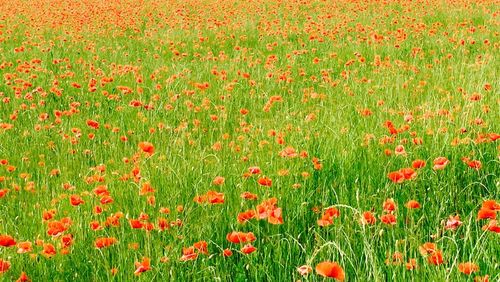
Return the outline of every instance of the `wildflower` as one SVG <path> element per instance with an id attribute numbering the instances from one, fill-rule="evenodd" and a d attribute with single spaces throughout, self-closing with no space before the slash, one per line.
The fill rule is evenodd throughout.
<path id="1" fill-rule="evenodd" d="M 459 264 L 458 267 L 459 272 L 460 272 L 466 275 L 469 275 L 475 272 L 479 271 L 479 266 L 476 264 L 472 262 L 465 262 Z"/>
<path id="2" fill-rule="evenodd" d="M 434 164 L 433 169 L 436 170 L 441 170 L 445 168 L 449 163 L 449 160 L 445 157 L 439 157 L 435 159 L 433 163 Z"/>
<path id="3" fill-rule="evenodd" d="M 340 265 L 339 265 L 335 262 L 324 261 L 324 262 L 319 263 L 316 267 L 316 273 L 324 277 L 333 278 L 339 281 L 343 281 L 345 277 L 345 275 L 344 271 Z"/>

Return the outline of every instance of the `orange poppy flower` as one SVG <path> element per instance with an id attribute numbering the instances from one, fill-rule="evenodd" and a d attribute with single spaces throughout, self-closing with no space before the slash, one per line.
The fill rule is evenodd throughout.
<path id="1" fill-rule="evenodd" d="M 204 254 L 204 255 L 208 255 L 208 243 L 205 241 L 200 241 L 195 243 L 194 242 L 193 246 L 198 252 Z"/>
<path id="2" fill-rule="evenodd" d="M 0 189 L 0 198 L 3 198 L 9 191 L 8 189 Z"/>
<path id="3" fill-rule="evenodd" d="M 321 170 L 323 166 L 319 160 L 318 158 L 314 157 L 312 160 L 314 167 L 315 170 Z"/>
<path id="4" fill-rule="evenodd" d="M 182 253 L 184 254 L 181 256 L 180 261 L 187 261 L 194 260 L 198 257 L 198 253 L 195 252 L 195 249 L 192 245 L 191 247 L 185 248 L 184 247 Z"/>
<path id="5" fill-rule="evenodd" d="M 224 194 L 220 192 L 212 191 L 208 191 L 206 195 L 207 197 L 208 202 L 212 204 L 220 204 L 224 203 Z"/>
<path id="6" fill-rule="evenodd" d="M 21 242 L 17 244 L 18 249 L 17 252 L 19 254 L 27 253 L 32 251 L 32 242 L 28 241 L 24 242 Z"/>
<path id="7" fill-rule="evenodd" d="M 225 178 L 221 176 L 218 176 L 214 178 L 213 183 L 213 184 L 218 186 L 223 184 L 225 182 Z"/>
<path id="8" fill-rule="evenodd" d="M 496 219 L 496 211 L 489 209 L 485 207 L 482 207 L 478 212 L 477 220 L 486 219 Z"/>
<path id="9" fill-rule="evenodd" d="M 50 236 L 54 236 L 54 237 L 58 236 L 68 229 L 67 228 L 67 227 L 63 222 L 59 221 L 52 221 L 48 223 L 48 229 L 47 234 Z"/>
<path id="10" fill-rule="evenodd" d="M 135 262 L 135 265 L 136 269 L 134 273 L 134 274 L 138 276 L 142 273 L 147 271 L 151 269 L 150 263 L 150 259 L 146 257 L 144 257 L 142 261 L 143 262 Z"/>
<path id="11" fill-rule="evenodd" d="M 279 155 L 284 158 L 294 158 L 298 156 L 298 154 L 294 148 L 292 147 L 286 147 L 285 149 L 281 151 Z"/>
<path id="12" fill-rule="evenodd" d="M 406 207 L 409 209 L 417 209 L 421 207 L 419 203 L 418 202 L 414 200 L 411 200 L 406 203 Z"/>
<path id="13" fill-rule="evenodd" d="M 242 232 L 233 231 L 233 232 L 227 234 L 226 238 L 229 242 L 237 244 L 240 243 L 249 243 L 255 241 L 256 239 L 255 235 L 251 232 L 246 233 Z"/>
<path id="14" fill-rule="evenodd" d="M 72 245 L 73 241 L 73 235 L 71 234 L 66 234 L 61 237 L 61 244 L 63 248 L 66 248 Z"/>
<path id="15" fill-rule="evenodd" d="M 45 243 L 44 245 L 43 243 L 43 248 L 42 255 L 43 255 L 49 258 L 57 254 L 56 249 L 53 245 L 49 243 Z"/>
<path id="16" fill-rule="evenodd" d="M 375 224 L 377 219 L 376 218 L 372 212 L 368 211 L 367 211 L 363 213 L 362 220 L 361 219 L 362 224 L 367 224 L 371 225 Z"/>
<path id="17" fill-rule="evenodd" d="M 249 210 L 245 212 L 243 212 L 238 214 L 237 219 L 238 222 L 241 223 L 245 223 L 245 222 L 255 218 L 257 218 L 257 214 L 255 210 Z"/>
<path id="18" fill-rule="evenodd" d="M 474 278 L 474 282 L 489 282 L 489 275 L 484 275 L 486 276 L 477 276 Z"/>
<path id="19" fill-rule="evenodd" d="M 434 253 L 437 249 L 436 244 L 429 242 L 427 242 L 425 243 L 419 247 L 419 250 L 422 255 L 426 256 L 426 255 Z"/>
<path id="20" fill-rule="evenodd" d="M 149 182 L 145 182 L 141 187 L 141 189 L 139 193 L 139 195 L 146 195 L 152 193 L 156 192 L 155 191 L 151 184 Z"/>
<path id="21" fill-rule="evenodd" d="M 196 195 L 193 199 L 194 202 L 198 204 L 204 204 L 202 203 L 206 202 L 206 195 Z"/>
<path id="22" fill-rule="evenodd" d="M 98 185 L 93 191 L 95 195 L 100 196 L 109 196 L 110 194 L 110 193 L 106 185 Z"/>
<path id="23" fill-rule="evenodd" d="M 102 198 L 101 196 L 100 203 L 104 205 L 108 204 L 113 203 L 114 199 L 110 196 L 103 196 Z"/>
<path id="24" fill-rule="evenodd" d="M 383 204 L 383 210 L 387 212 L 393 212 L 398 207 L 392 198 L 389 198 L 385 200 Z"/>
<path id="25" fill-rule="evenodd" d="M 464 274 L 469 275 L 475 272 L 478 272 L 479 270 L 479 266 L 476 264 L 472 262 L 466 262 L 458 264 L 458 271 Z"/>
<path id="26" fill-rule="evenodd" d="M 417 268 L 417 263 L 416 259 L 412 258 L 406 263 L 406 265 L 405 266 L 407 270 L 413 270 Z"/>
<path id="27" fill-rule="evenodd" d="M 96 239 L 94 244 L 96 248 L 100 249 L 103 248 L 108 247 L 118 242 L 116 238 L 112 237 L 102 237 Z"/>
<path id="28" fill-rule="evenodd" d="M 316 273 L 324 277 L 333 278 L 339 281 L 343 281 L 345 278 L 345 274 L 343 269 L 340 265 L 335 262 L 334 262 L 324 261 L 326 262 L 322 262 L 317 265 L 316 266 Z"/>
<path id="29" fill-rule="evenodd" d="M 443 257 L 442 251 L 438 250 L 437 250 L 431 254 L 428 258 L 428 262 L 431 264 L 435 265 L 439 265 L 443 263 L 444 262 Z"/>
<path id="30" fill-rule="evenodd" d="M 243 192 L 240 196 L 242 198 L 246 200 L 257 200 L 258 198 L 259 197 L 255 194 L 251 193 L 247 191 Z"/>
<path id="31" fill-rule="evenodd" d="M 327 209 L 326 209 L 321 218 L 317 220 L 317 223 L 318 225 L 324 227 L 333 224 L 333 219 L 338 217 L 340 216 L 340 212 L 334 207 L 332 207 Z"/>
<path id="32" fill-rule="evenodd" d="M 500 204 L 494 200 L 485 200 L 482 204 L 482 208 L 484 208 L 496 211 L 500 211 Z"/>
<path id="33" fill-rule="evenodd" d="M 333 224 L 333 218 L 321 218 L 317 220 L 317 224 L 322 227 L 325 227 Z"/>
<path id="34" fill-rule="evenodd" d="M 276 208 L 271 210 L 268 212 L 268 222 L 271 224 L 277 225 L 278 224 L 283 224 L 282 211 L 282 209 L 280 208 Z"/>

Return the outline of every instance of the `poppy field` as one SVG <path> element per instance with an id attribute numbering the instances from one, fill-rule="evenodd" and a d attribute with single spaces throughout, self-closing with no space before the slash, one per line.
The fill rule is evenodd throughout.
<path id="1" fill-rule="evenodd" d="M 500 281 L 500 41 L 500 7 L 498 1 L 482 0 L 347 1 L 311 0 L 107 0 L 0 0 L 0 281 L 474 281 Z"/>

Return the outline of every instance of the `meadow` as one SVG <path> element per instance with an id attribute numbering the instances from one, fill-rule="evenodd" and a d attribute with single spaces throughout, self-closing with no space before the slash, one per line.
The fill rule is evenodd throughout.
<path id="1" fill-rule="evenodd" d="M 476 281 L 500 281 L 500 199 L 500 2 L 484 0 L 368 0 L 364 1 L 296 0 L 0 0 L 0 281 Z"/>

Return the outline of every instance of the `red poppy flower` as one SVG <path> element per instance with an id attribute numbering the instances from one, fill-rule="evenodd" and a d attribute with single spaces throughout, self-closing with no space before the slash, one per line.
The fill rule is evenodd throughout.
<path id="1" fill-rule="evenodd" d="M 481 219 L 496 219 L 496 211 L 489 209 L 486 207 L 482 207 L 478 212 L 478 217 L 476 217 L 480 220 Z"/>
<path id="2" fill-rule="evenodd" d="M 368 211 L 367 211 L 363 213 L 362 222 L 361 220 L 362 224 L 367 224 L 371 225 L 375 224 L 377 219 L 376 218 L 372 212 Z"/>
<path id="3" fill-rule="evenodd" d="M 43 248 L 42 255 L 43 255 L 49 258 L 57 254 L 56 248 L 52 244 L 48 243 L 44 244 L 43 243 Z"/>
<path id="4" fill-rule="evenodd" d="M 397 205 L 396 204 L 392 198 L 389 198 L 385 200 L 383 204 L 383 210 L 388 212 L 392 212 L 396 209 Z"/>
<path id="5" fill-rule="evenodd" d="M 434 163 L 433 169 L 436 170 L 441 170 L 443 169 L 448 165 L 449 161 L 446 157 L 439 157 L 435 159 L 433 163 Z"/>
<path id="6" fill-rule="evenodd" d="M 250 174 L 259 174 L 261 173 L 261 169 L 259 167 L 255 166 L 251 167 L 249 167 L 248 170 Z"/>
<path id="7" fill-rule="evenodd" d="M 78 195 L 71 195 L 70 198 L 70 204 L 73 206 L 78 206 L 82 204 L 84 204 L 84 202 L 80 196 Z"/>
<path id="8" fill-rule="evenodd" d="M 16 241 L 15 240 L 12 236 L 6 235 L 0 235 L 0 246 L 5 247 L 11 247 L 16 245 Z"/>
<path id="9" fill-rule="evenodd" d="M 228 250 L 227 248 L 223 250 L 223 256 L 225 257 L 229 257 L 233 255 L 233 253 L 229 248 Z"/>
<path id="10" fill-rule="evenodd" d="M 409 180 L 414 179 L 416 178 L 417 174 L 412 168 L 401 168 L 399 172 L 403 174 L 405 179 L 405 180 Z"/>
<path id="11" fill-rule="evenodd" d="M 195 249 L 192 245 L 191 247 L 185 248 L 183 248 L 183 254 L 180 259 L 180 261 L 187 261 L 194 260 L 198 257 L 198 253 L 195 252 Z"/>
<path id="12" fill-rule="evenodd" d="M 150 263 L 150 259 L 145 257 L 144 257 L 142 261 L 143 262 L 135 262 L 135 265 L 136 269 L 134 273 L 134 274 L 138 276 L 139 275 L 142 273 L 147 271 L 151 269 Z"/>
<path id="13" fill-rule="evenodd" d="M 396 224 L 396 217 L 392 214 L 385 214 L 380 217 L 380 218 L 382 222 L 389 225 L 393 225 Z"/>
<path id="14" fill-rule="evenodd" d="M 460 219 L 459 215 L 455 215 L 457 216 L 450 216 L 447 220 L 445 224 L 445 229 L 449 229 L 453 230 L 457 229 L 461 224 L 462 226 L 462 221 L 460 221 Z"/>
<path id="15" fill-rule="evenodd" d="M 17 278 L 16 282 L 31 282 L 31 280 L 27 275 L 25 272 L 22 272 L 18 279 Z"/>
<path id="16" fill-rule="evenodd" d="M 403 183 L 405 179 L 405 175 L 402 172 L 398 171 L 393 171 L 395 172 L 390 172 L 387 176 L 393 183 L 397 183 L 398 184 Z"/>
<path id="17" fill-rule="evenodd" d="M 245 222 L 255 218 L 257 218 L 257 214 L 255 210 L 249 210 L 245 212 L 243 212 L 238 214 L 237 219 L 238 222 L 241 223 L 245 223 Z"/>
<path id="18" fill-rule="evenodd" d="M 245 254 L 249 254 L 254 252 L 255 250 L 256 252 L 256 248 L 253 245 L 249 244 L 246 245 L 241 248 L 241 252 Z"/>
<path id="19" fill-rule="evenodd" d="M 99 128 L 99 123 L 97 121 L 93 120 L 87 120 L 87 125 L 92 128 L 97 129 Z"/>
<path id="20" fill-rule="evenodd" d="M 2 259 L 0 259 L 0 274 L 4 273 L 8 271 L 10 269 L 11 265 L 9 261 L 6 261 Z"/>
<path id="21" fill-rule="evenodd" d="M 234 231 L 228 234 L 227 234 L 226 238 L 229 242 L 238 244 L 239 243 L 249 243 L 255 241 L 256 239 L 255 235 L 251 232 L 246 233 Z"/>
<path id="22" fill-rule="evenodd" d="M 496 233 L 500 233 L 500 226 L 498 224 L 497 220 L 490 220 L 486 225 L 482 227 L 482 230 L 489 231 Z"/>
<path id="23" fill-rule="evenodd" d="M 152 143 L 148 142 L 140 142 L 139 145 L 138 145 L 141 150 L 147 154 L 150 155 L 154 154 L 155 149 Z"/>
<path id="24" fill-rule="evenodd" d="M 316 267 L 316 271 L 319 275 L 330 278 L 333 278 L 339 281 L 343 281 L 345 278 L 345 274 L 343 269 L 340 265 L 335 262 L 324 261 L 326 262 L 324 262 L 319 263 Z"/>
<path id="25" fill-rule="evenodd" d="M 266 177 L 263 177 L 258 179 L 258 183 L 262 186 L 270 187 L 272 184 L 272 180 L 270 178 Z"/>
<path id="26" fill-rule="evenodd" d="M 422 168 L 426 166 L 426 162 L 424 160 L 418 159 L 414 161 L 413 160 L 412 166 L 414 169 L 418 169 Z"/>
<path id="27" fill-rule="evenodd" d="M 482 163 L 478 160 L 470 160 L 472 161 L 468 161 L 467 164 L 470 168 L 477 170 L 481 169 L 482 165 Z"/>

